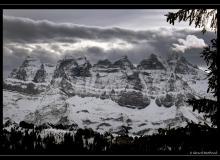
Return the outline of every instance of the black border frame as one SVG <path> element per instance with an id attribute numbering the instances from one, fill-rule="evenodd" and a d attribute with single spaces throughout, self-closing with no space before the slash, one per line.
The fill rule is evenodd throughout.
<path id="1" fill-rule="evenodd" d="M 193 8 L 218 9 L 218 19 L 219 21 L 220 19 L 220 4 L 0 4 L 1 25 L 0 25 L 2 32 L 1 31 L 2 34 L 0 38 L 0 42 L 2 45 L 2 50 L 1 48 L 2 54 L 2 66 L 1 64 L 2 70 L 1 69 L 2 82 L 3 80 L 3 10 L 6 9 L 10 10 L 11 9 L 64 9 L 176 9 L 189 8 Z M 174 158 L 179 157 L 192 157 L 193 159 L 199 157 L 212 157 L 211 159 L 215 157 L 219 157 L 220 153 L 217 154 L 219 155 L 65 155 L 68 156 L 151 156 L 157 156 L 158 158 L 163 156 L 168 157 L 170 156 Z M 1 134 L 3 126 L 3 96 L 1 96 L 1 100 L 2 100 L 0 111 L 0 134 Z M 217 31 L 217 39 L 218 51 L 219 49 L 219 43 L 220 32 Z M 27 153 L 27 156 L 60 156 L 58 155 L 28 155 Z M 220 106 L 219 100 L 220 92 L 217 93 L 217 98 L 218 106 Z M 218 30 L 220 29 L 219 23 L 220 23 L 218 20 Z M 1 84 L 2 90 L 3 88 L 3 81 Z M 220 58 L 220 54 L 218 54 L 218 59 Z M 218 78 L 218 85 L 219 83 L 219 76 Z M 19 156 L 17 155 L 11 155 L 12 156 Z M 218 70 L 219 68 L 219 63 L 218 65 Z M 217 130 L 220 132 L 220 129 Z M 62 156 L 66 156 L 64 155 L 59 155 Z M 10 156 L 10 155 L 6 155 L 6 156 Z M 218 112 L 220 112 L 219 109 Z M 3 93 L 2 91 L 1 94 Z"/>

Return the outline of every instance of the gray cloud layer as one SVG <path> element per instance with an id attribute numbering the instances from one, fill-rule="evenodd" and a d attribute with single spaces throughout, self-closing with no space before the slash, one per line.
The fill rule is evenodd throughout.
<path id="1" fill-rule="evenodd" d="M 45 19 L 57 23 L 63 23 L 68 22 L 76 24 L 81 24 L 86 26 L 113 27 L 117 26 L 121 28 L 125 28 L 133 30 L 145 30 L 150 28 L 154 28 L 156 26 L 173 26 L 166 22 L 166 18 L 167 17 L 163 16 L 169 12 L 174 12 L 178 10 L 162 9 L 50 9 L 52 10 L 44 9 L 27 9 L 23 10 L 19 9 L 10 9 L 8 10 L 3 10 L 4 15 L 11 16 L 20 17 L 24 17 L 32 19 L 36 21 Z M 175 23 L 175 27 L 188 27 L 188 23 L 181 22 L 176 24 Z"/>
<path id="2" fill-rule="evenodd" d="M 16 42 L 23 42 L 27 43 L 36 42 L 44 42 L 49 40 L 60 41 L 71 42 L 75 39 L 81 38 L 79 39 L 102 40 L 113 40 L 117 38 L 129 41 L 134 41 L 141 40 L 145 39 L 146 32 L 141 31 L 139 32 L 117 28 L 112 28 L 108 29 L 104 28 L 100 28 L 81 26 L 68 23 L 61 23 L 59 24 L 52 22 L 46 20 L 36 21 L 26 18 L 8 17 L 4 16 L 3 19 L 4 23 L 3 24 L 3 31 L 4 39 Z"/>
<path id="3" fill-rule="evenodd" d="M 204 35 L 199 31 L 188 29 L 180 29 L 158 28 L 153 30 L 137 31 L 119 28 L 106 28 L 82 26 L 68 23 L 56 23 L 44 20 L 42 21 L 36 21 L 31 19 L 5 16 L 3 18 L 3 34 L 4 46 L 3 50 L 4 66 L 4 76 L 6 76 L 11 70 L 19 65 L 27 55 L 33 55 L 40 58 L 44 62 L 55 63 L 58 59 L 67 54 L 78 54 L 87 56 L 93 63 L 100 59 L 108 58 L 113 61 L 122 56 L 127 54 L 133 63 L 139 63 L 141 59 L 148 57 L 149 54 L 154 53 L 164 57 L 172 51 L 173 44 L 178 44 L 178 39 L 186 39 L 190 35 L 196 39 L 200 39 L 204 40 L 204 43 L 209 44 L 210 40 L 216 36 L 213 32 L 209 32 Z M 89 46 L 75 49 L 71 49 L 71 45 L 86 41 L 89 40 L 98 43 L 114 44 L 119 40 L 118 44 L 123 47 L 117 48 L 111 48 L 107 50 L 101 46 Z M 187 47 L 184 51 L 183 55 L 193 63 L 201 65 L 204 64 L 198 56 L 202 49 L 201 47 L 194 48 Z M 64 50 L 65 46 L 69 46 L 69 50 Z M 132 47 L 125 49 L 127 45 L 131 45 Z M 47 45 L 43 47 L 42 44 L 46 44 Z M 60 44 L 62 43 L 63 47 Z"/>

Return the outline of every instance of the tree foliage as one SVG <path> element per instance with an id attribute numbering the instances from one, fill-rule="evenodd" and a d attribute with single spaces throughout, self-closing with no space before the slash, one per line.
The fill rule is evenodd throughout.
<path id="1" fill-rule="evenodd" d="M 51 133 L 46 136 L 42 136 L 41 130 L 35 130 L 23 128 L 18 129 L 12 128 L 12 130 L 8 131 L 4 129 L 1 137 L 0 150 L 0 154 L 11 154 L 9 155 L 18 154 L 50 154 L 48 155 L 55 154 L 72 154 L 70 155 L 79 154 L 85 155 L 88 154 L 172 154 L 190 154 L 191 151 L 215 151 L 219 152 L 220 148 L 219 144 L 217 140 L 218 134 L 215 128 L 210 128 L 206 126 L 189 123 L 186 127 L 182 128 L 174 129 L 163 129 L 161 128 L 158 130 L 159 134 L 139 136 L 132 137 L 128 135 L 122 135 L 114 136 L 110 133 L 101 134 L 94 131 L 90 129 L 78 129 L 75 133 L 74 131 L 66 132 L 63 136 L 64 138 L 59 143 L 56 141 L 57 133 Z"/>
<path id="2" fill-rule="evenodd" d="M 210 71 L 208 75 L 209 84 L 209 88 L 208 88 L 207 92 L 212 92 L 214 97 L 218 96 L 217 95 L 217 78 L 218 74 L 217 63 L 217 44 L 216 39 L 212 39 L 214 40 L 211 40 L 212 46 L 205 47 L 202 53 L 201 52 L 201 57 L 203 57 L 207 65 L 208 66 L 209 66 L 208 68 Z"/>
<path id="3" fill-rule="evenodd" d="M 194 24 L 196 28 L 202 28 L 202 32 L 205 33 L 207 29 L 207 27 L 209 27 L 216 32 L 217 32 L 217 10 L 215 9 L 180 9 L 178 12 L 174 13 L 170 12 L 166 15 L 167 17 L 167 22 L 174 25 L 175 21 L 181 22 L 182 21 L 189 21 L 189 25 L 190 25 Z"/>

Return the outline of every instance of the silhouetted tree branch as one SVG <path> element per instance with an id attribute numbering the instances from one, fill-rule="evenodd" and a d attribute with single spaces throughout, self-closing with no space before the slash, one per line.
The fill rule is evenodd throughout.
<path id="1" fill-rule="evenodd" d="M 208 27 L 216 32 L 217 32 L 217 10 L 215 9 L 182 9 L 175 13 L 170 12 L 166 15 L 164 16 L 167 16 L 167 22 L 174 25 L 175 21 L 181 22 L 182 21 L 189 21 L 189 25 L 195 24 L 195 28 L 202 28 L 202 32 L 205 33 Z"/>

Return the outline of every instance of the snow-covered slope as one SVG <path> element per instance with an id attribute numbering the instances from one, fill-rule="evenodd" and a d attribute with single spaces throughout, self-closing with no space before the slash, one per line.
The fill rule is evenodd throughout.
<path id="1" fill-rule="evenodd" d="M 152 54 L 149 58 L 144 60 L 136 67 L 129 61 L 128 57 L 123 57 L 112 64 L 109 60 L 101 60 L 93 66 L 90 63 L 85 57 L 66 57 L 58 62 L 56 66 L 48 64 L 42 64 L 34 58 L 28 57 L 19 69 L 12 72 L 9 78 L 4 81 L 3 99 L 4 109 L 4 121 L 10 119 L 19 122 L 23 120 L 39 125 L 45 123 L 75 125 L 82 128 L 87 127 L 102 132 L 107 131 L 118 134 L 122 134 L 127 132 L 133 135 L 153 134 L 158 128 L 177 127 L 186 125 L 187 121 L 192 121 L 196 123 L 210 123 L 204 119 L 203 115 L 192 111 L 192 108 L 186 104 L 185 100 L 192 97 L 211 96 L 206 93 L 207 85 L 206 73 L 192 65 L 183 58 L 177 55 L 169 57 L 166 61 L 157 56 Z"/>

